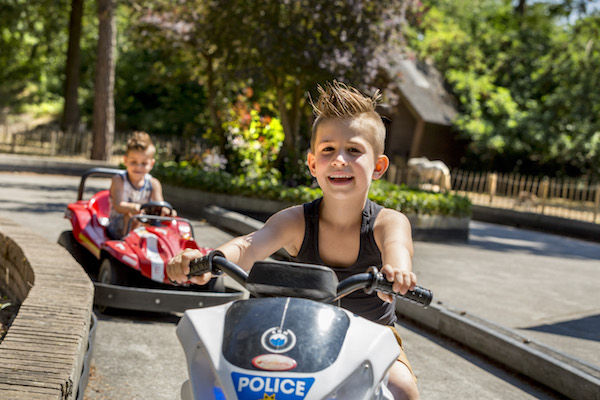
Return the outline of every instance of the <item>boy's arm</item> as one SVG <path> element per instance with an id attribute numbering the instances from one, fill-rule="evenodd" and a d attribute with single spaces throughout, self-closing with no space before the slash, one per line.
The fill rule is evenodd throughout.
<path id="1" fill-rule="evenodd" d="M 405 294 L 409 289 L 413 289 L 416 285 L 417 281 L 416 275 L 412 272 L 412 257 L 414 253 L 410 223 L 406 217 L 402 213 L 389 209 L 383 209 L 376 221 L 374 229 L 374 234 L 376 242 L 382 254 L 382 272 L 389 282 L 393 282 L 393 291 Z M 378 293 L 379 297 L 386 301 L 390 302 L 393 300 L 392 296 Z"/>
<path id="2" fill-rule="evenodd" d="M 153 177 L 151 179 L 152 190 L 151 197 L 152 202 L 153 201 L 164 201 L 163 193 L 162 190 L 162 186 L 159 180 Z"/>
<path id="3" fill-rule="evenodd" d="M 292 249 L 298 247 L 298 241 L 302 242 L 304 231 L 304 218 L 302 206 L 294 206 L 279 212 L 269 218 L 262 228 L 249 234 L 235 238 L 215 249 L 222 252 L 228 260 L 239 265 L 245 270 L 249 270 L 255 262 L 266 258 L 281 248 Z M 189 264 L 191 260 L 203 256 L 198 250 L 187 249 L 170 260 L 167 266 L 167 274 L 170 279 L 179 283 L 186 282 L 189 271 Z M 199 285 L 206 284 L 212 276 L 208 273 L 198 277 L 192 277 L 190 281 Z"/>
<path id="4" fill-rule="evenodd" d="M 162 186 L 160 182 L 157 178 L 152 177 L 151 180 L 152 189 L 151 198 L 152 201 L 164 201 Z M 174 217 L 177 216 L 177 212 L 173 209 L 169 214 L 169 208 L 163 207 L 161 211 L 161 216 L 167 216 L 169 215 Z"/>
<path id="5" fill-rule="evenodd" d="M 123 201 L 122 202 L 124 186 L 123 181 L 120 176 L 113 176 L 112 178 L 110 190 L 110 195 L 112 206 L 116 211 L 122 214 L 131 214 L 131 215 L 139 213 L 140 208 L 140 204 Z"/>

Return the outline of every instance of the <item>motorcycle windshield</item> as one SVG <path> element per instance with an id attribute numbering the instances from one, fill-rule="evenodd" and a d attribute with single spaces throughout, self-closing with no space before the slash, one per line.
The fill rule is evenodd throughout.
<path id="1" fill-rule="evenodd" d="M 241 368 L 252 370 L 262 370 L 281 371 L 290 370 L 309 373 L 322 370 L 334 363 L 340 351 L 350 323 L 348 316 L 339 307 L 298 298 L 260 298 L 236 302 L 228 310 L 225 321 L 223 345 L 223 353 L 228 362 Z"/>

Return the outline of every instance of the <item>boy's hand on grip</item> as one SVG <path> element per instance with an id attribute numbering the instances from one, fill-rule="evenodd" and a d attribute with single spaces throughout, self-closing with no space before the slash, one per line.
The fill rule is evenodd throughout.
<path id="1" fill-rule="evenodd" d="M 188 281 L 198 285 L 203 285 L 209 282 L 212 276 L 210 272 L 208 272 L 200 276 L 195 276 L 188 279 L 188 275 L 190 271 L 189 265 L 192 260 L 202 257 L 203 253 L 195 249 L 185 249 L 185 250 L 171 259 L 167 265 L 167 275 L 170 280 L 175 282 L 178 284 L 182 284 L 188 282 Z"/>
<path id="2" fill-rule="evenodd" d="M 413 290 L 417 284 L 417 280 L 416 276 L 413 272 L 392 267 L 391 265 L 387 264 L 381 268 L 381 271 L 388 281 L 393 283 L 393 291 L 397 293 L 404 294 L 409 290 Z M 383 300 L 391 303 L 393 300 L 393 296 L 391 295 L 378 292 L 378 296 Z"/>

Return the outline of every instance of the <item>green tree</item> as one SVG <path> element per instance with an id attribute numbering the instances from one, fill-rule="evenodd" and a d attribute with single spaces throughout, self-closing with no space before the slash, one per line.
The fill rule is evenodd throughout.
<path id="1" fill-rule="evenodd" d="M 544 151 L 540 152 L 540 162 L 553 164 L 568 174 L 588 173 L 600 178 L 600 92 L 594 89 L 600 86 L 600 15 L 593 15 L 576 21 L 573 27 L 562 34 L 552 52 L 546 55 L 541 62 L 542 66 L 536 73 L 534 82 L 537 86 L 549 88 L 534 106 L 524 122 L 525 130 L 545 133 Z"/>
<path id="2" fill-rule="evenodd" d="M 61 130 L 66 131 L 77 132 L 79 124 L 80 116 L 78 100 L 79 98 L 78 94 L 80 73 L 81 51 L 80 45 L 84 5 L 83 0 L 71 0 L 71 7 L 69 25 L 69 36 L 65 74 L 64 106 L 63 115 L 61 122 Z"/>
<path id="3" fill-rule="evenodd" d="M 594 45 L 597 41 L 597 16 L 585 14 L 578 1 L 549 2 L 519 2 L 488 0 L 473 2 L 461 0 L 427 1 L 420 24 L 411 34 L 411 44 L 423 58 L 430 57 L 441 70 L 460 104 L 461 114 L 456 123 L 456 128 L 471 141 L 470 164 L 482 168 L 540 173 L 567 173 L 576 174 L 598 170 L 593 161 L 597 150 L 595 131 L 599 130 L 594 105 L 582 106 L 595 101 L 595 94 L 583 92 L 581 84 L 591 85 L 599 75 L 594 70 L 597 51 Z M 580 11 L 574 23 L 570 22 L 576 9 Z M 586 62 L 580 62 L 584 53 Z"/>
<path id="4" fill-rule="evenodd" d="M 114 137 L 115 122 L 114 109 L 114 90 L 116 46 L 116 23 L 115 16 L 116 0 L 97 0 L 97 12 L 99 24 L 94 91 L 93 138 L 91 153 L 91 160 L 107 160 L 111 154 Z"/>
<path id="5" fill-rule="evenodd" d="M 62 94 L 62 72 L 66 39 L 66 27 L 69 15 L 61 10 L 68 10 L 68 0 L 42 0 L 34 2 L 23 0 L 5 0 L 0 3 L 0 118 L 10 111 L 18 112 L 21 105 L 32 103 L 41 103 L 49 100 L 56 101 Z"/>
<path id="6" fill-rule="evenodd" d="M 357 1 L 332 1 L 315 0 L 285 1 L 263 0 L 253 2 L 213 0 L 208 2 L 191 1 L 174 4 L 170 2 L 139 3 L 139 26 L 152 26 L 163 37 L 163 43 L 170 43 L 174 48 L 183 47 L 196 58 L 193 63 L 199 66 L 198 79 L 202 79 L 207 89 L 207 100 L 213 128 L 213 135 L 223 152 L 227 153 L 226 138 L 222 128 L 223 105 L 231 106 L 231 98 L 245 86 L 250 85 L 269 108 L 280 117 L 285 134 L 284 145 L 278 164 L 282 170 L 285 166 L 284 157 L 288 160 L 287 167 L 300 156 L 297 149 L 305 147 L 305 138 L 300 132 L 301 123 L 308 120 L 310 115 L 306 102 L 306 93 L 318 83 L 335 78 L 352 81 L 353 85 L 366 86 L 382 76 L 381 72 L 389 61 L 386 56 L 402 50 L 401 34 L 406 6 L 415 2 L 409 0 Z"/>
<path id="7" fill-rule="evenodd" d="M 272 90 L 274 102 L 285 132 L 284 146 L 279 160 L 285 157 L 298 158 L 297 149 L 301 147 L 300 124 L 306 112 L 305 103 L 307 92 L 314 89 L 316 83 L 336 78 L 365 86 L 373 82 L 379 72 L 385 69 L 388 54 L 392 45 L 402 45 L 401 41 L 392 40 L 402 29 L 403 19 L 403 8 L 412 2 L 389 0 L 367 1 L 339 1 L 305 0 L 295 1 L 261 0 L 252 2 L 215 0 L 209 3 L 207 19 L 220 29 L 213 41 L 221 48 L 225 48 L 226 65 L 239 76 L 251 79 L 259 88 L 263 87 Z M 396 52 L 402 48 L 395 47 Z"/>

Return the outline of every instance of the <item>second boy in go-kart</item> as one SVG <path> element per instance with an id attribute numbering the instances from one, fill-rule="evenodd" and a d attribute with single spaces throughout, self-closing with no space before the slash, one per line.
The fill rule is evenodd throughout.
<path id="1" fill-rule="evenodd" d="M 150 201 L 163 201 L 162 187 L 158 179 L 152 177 L 149 173 L 154 166 L 156 149 L 149 135 L 144 132 L 134 132 L 128 141 L 124 161 L 126 168 L 122 173 L 113 176 L 110 189 L 110 196 L 111 204 L 109 225 L 107 229 L 109 236 L 114 239 L 119 239 L 125 235 L 125 231 L 132 216 L 140 213 L 141 206 Z M 168 213 L 168 209 L 163 208 L 162 214 Z M 176 215 L 173 209 L 172 216 Z"/>
<path id="2" fill-rule="evenodd" d="M 382 178 L 390 162 L 384 153 L 385 128 L 375 108 L 379 96 L 366 97 L 353 88 L 335 82 L 324 89 L 319 87 L 320 96 L 314 107 L 317 117 L 313 125 L 310 151 L 307 158 L 308 167 L 323 191 L 323 197 L 310 203 L 285 209 L 270 217 L 260 230 L 233 240 L 217 248 L 229 260 L 249 270 L 255 261 L 264 259 L 283 247 L 298 262 L 326 265 L 332 268 L 340 279 L 351 274 L 365 271 L 370 265 L 382 265 L 381 271 L 393 285 L 393 290 L 403 294 L 416 286 L 416 277 L 412 270 L 413 247 L 410 224 L 407 218 L 399 212 L 379 206 L 367 199 L 371 180 Z M 356 292 L 341 300 L 341 306 L 368 319 L 392 327 L 396 319 L 394 298 L 380 293 L 376 296 Z M 402 350 L 399 359 L 391 366 L 388 386 L 396 399 L 418 399 L 419 395 L 414 375 L 405 354 Z M 179 283 L 186 282 L 190 261 L 203 255 L 198 251 L 186 250 L 169 261 L 167 268 L 169 278 Z M 191 279 L 193 283 L 204 284 L 211 278 L 209 273 Z"/>

